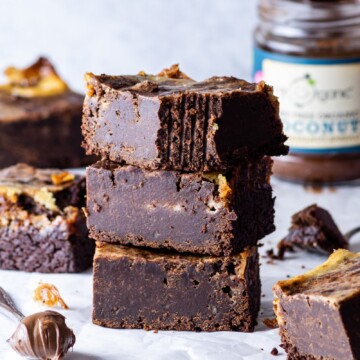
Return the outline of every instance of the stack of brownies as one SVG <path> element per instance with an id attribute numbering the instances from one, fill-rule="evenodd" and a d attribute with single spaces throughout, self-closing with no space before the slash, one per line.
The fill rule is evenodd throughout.
<path id="1" fill-rule="evenodd" d="M 269 181 L 272 163 L 268 156 L 287 154 L 277 100 L 272 93 L 272 88 L 262 83 L 252 84 L 230 77 L 214 77 L 202 82 L 194 82 L 174 66 L 155 76 L 142 73 L 135 76 L 86 75 L 86 95 L 82 128 L 86 153 L 101 156 L 102 160 L 87 169 L 87 219 L 91 237 L 97 241 L 94 270 L 93 322 L 106 327 L 210 331 L 221 330 L 251 331 L 254 327 L 260 303 L 260 284 L 257 245 L 259 240 L 274 230 L 274 201 Z"/>

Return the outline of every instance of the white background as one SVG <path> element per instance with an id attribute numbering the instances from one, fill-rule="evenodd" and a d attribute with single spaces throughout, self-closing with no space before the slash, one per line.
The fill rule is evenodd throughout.
<path id="1" fill-rule="evenodd" d="M 83 86 L 83 75 L 87 70 L 96 73 L 123 74 L 137 73 L 140 69 L 150 73 L 159 71 L 164 67 L 179 62 L 184 71 L 197 80 L 216 75 L 231 75 L 249 79 L 251 71 L 252 51 L 252 34 L 256 19 L 256 0 L 81 0 L 0 0 L 0 70 L 9 65 L 23 66 L 30 63 L 39 55 L 47 55 L 54 61 L 59 71 L 74 89 L 81 91 Z"/>

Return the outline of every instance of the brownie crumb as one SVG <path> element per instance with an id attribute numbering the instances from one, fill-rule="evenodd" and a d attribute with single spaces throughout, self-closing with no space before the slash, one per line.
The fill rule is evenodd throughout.
<path id="1" fill-rule="evenodd" d="M 270 354 L 274 356 L 277 356 L 279 353 L 276 347 L 275 347 L 271 350 Z"/>
<path id="2" fill-rule="evenodd" d="M 316 194 L 319 194 L 323 192 L 324 188 L 322 185 L 312 184 L 314 183 L 308 183 L 310 184 L 305 184 L 304 187 L 305 191 Z"/>
<path id="3" fill-rule="evenodd" d="M 273 329 L 278 328 L 278 323 L 276 318 L 270 319 L 268 318 L 263 320 L 264 326 L 265 324 L 268 328 Z"/>
<path id="4" fill-rule="evenodd" d="M 266 258 L 267 256 L 270 260 L 267 261 L 268 264 L 272 264 L 275 263 L 271 260 L 284 260 L 284 256 L 286 251 L 294 252 L 293 246 L 284 242 L 284 239 L 277 244 L 277 254 L 273 248 L 272 248 L 266 251 Z"/>
<path id="5" fill-rule="evenodd" d="M 274 249 L 272 248 L 266 251 L 266 256 L 270 258 L 271 259 L 277 259 L 277 257 L 274 252 Z"/>

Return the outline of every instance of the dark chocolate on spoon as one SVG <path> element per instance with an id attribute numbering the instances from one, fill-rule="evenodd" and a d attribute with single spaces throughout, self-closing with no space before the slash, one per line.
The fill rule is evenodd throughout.
<path id="1" fill-rule="evenodd" d="M 15 332 L 8 341 L 11 347 L 19 354 L 26 357 L 34 358 L 38 358 L 42 360 L 58 360 L 62 358 L 75 343 L 75 336 L 72 330 L 67 327 L 64 316 L 57 312 L 51 311 L 44 311 L 23 318 L 19 324 Z"/>

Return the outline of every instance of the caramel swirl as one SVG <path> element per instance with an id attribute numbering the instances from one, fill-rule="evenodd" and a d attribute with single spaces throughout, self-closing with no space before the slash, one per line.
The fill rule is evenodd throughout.
<path id="1" fill-rule="evenodd" d="M 68 90 L 68 86 L 60 77 L 53 66 L 48 59 L 41 57 L 33 64 L 25 69 L 20 69 L 13 67 L 8 67 L 4 72 L 7 82 L 0 86 L 0 91 L 7 92 L 14 96 L 29 98 L 34 97 L 46 97 L 61 94 Z"/>

